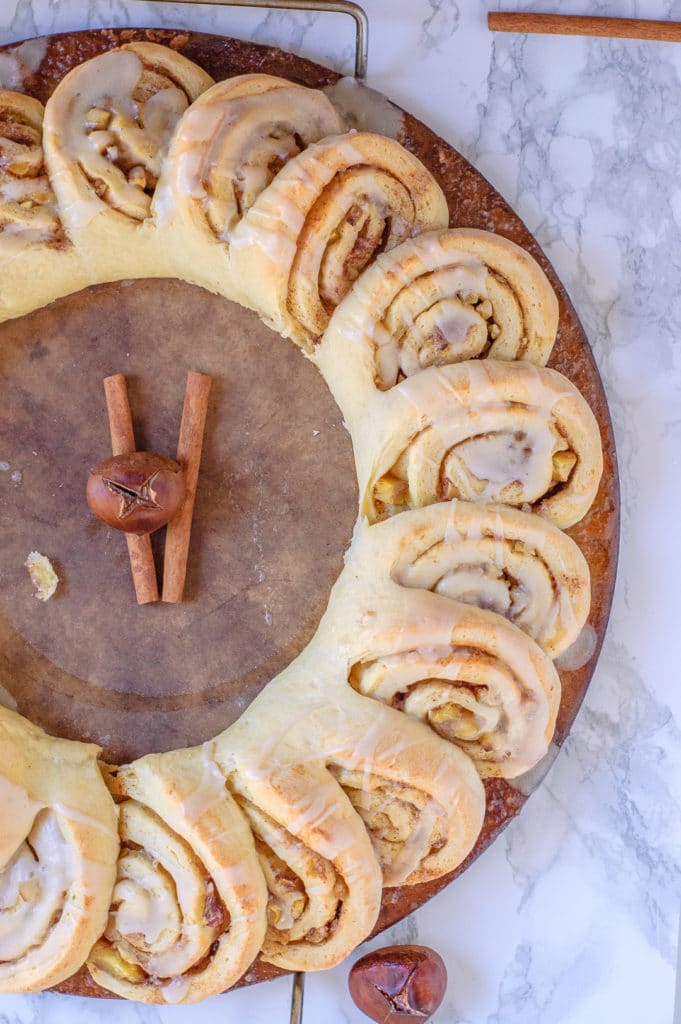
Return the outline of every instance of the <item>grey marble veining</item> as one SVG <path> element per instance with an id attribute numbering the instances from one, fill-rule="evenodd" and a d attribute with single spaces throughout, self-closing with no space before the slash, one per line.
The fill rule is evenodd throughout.
<path id="1" fill-rule="evenodd" d="M 609 634 L 584 707 L 546 780 L 505 834 L 454 886 L 373 944 L 418 940 L 437 946 L 451 970 L 448 996 L 434 1024 L 670 1024 L 681 890 L 681 688 L 676 650 L 681 619 L 681 549 L 677 528 L 681 496 L 681 50 L 673 44 L 489 35 L 482 0 L 365 0 L 371 19 L 369 83 L 418 115 L 457 147 L 486 175 L 525 220 L 553 261 L 586 327 L 608 392 L 617 438 L 623 497 L 620 572 Z M 0 42 L 41 33 L 114 24 L 166 25 L 215 31 L 282 45 L 348 71 L 352 62 L 352 27 L 334 16 L 256 12 L 99 0 L 1 0 Z M 54 996 L 0 997 L 0 1024 L 188 1023 L 275 1024 L 288 1021 L 289 982 L 283 980 L 186 1009 L 156 1009 Z M 338 1024 L 360 1020 L 346 992 L 347 965 L 307 980 L 305 1023 Z M 681 19 L 681 2 L 614 0 L 490 4 L 495 7 Z"/>

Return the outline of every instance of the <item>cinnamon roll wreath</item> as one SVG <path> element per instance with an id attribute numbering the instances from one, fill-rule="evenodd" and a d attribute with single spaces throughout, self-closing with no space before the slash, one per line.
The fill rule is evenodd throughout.
<path id="1" fill-rule="evenodd" d="M 585 401 L 566 377 L 545 368 L 558 326 L 557 298 L 532 256 L 499 235 L 472 229 L 449 229 L 446 197 L 429 171 L 393 138 L 351 129 L 325 94 L 261 73 L 218 82 L 172 48 L 134 42 L 87 61 L 67 74 L 44 106 L 23 94 L 0 91 L 0 320 L 16 317 L 86 285 L 132 277 L 175 276 L 247 305 L 316 363 L 336 398 L 352 436 L 360 488 L 360 509 L 354 539 L 318 631 L 304 652 L 268 686 L 235 724 L 202 747 L 146 756 L 126 766 L 103 765 L 92 745 L 50 738 L 14 713 L 0 710 L 0 991 L 36 991 L 63 980 L 86 962 L 95 981 L 117 995 L 150 1003 L 193 1003 L 236 983 L 257 956 L 288 970 L 317 970 L 336 964 L 370 933 L 379 912 L 382 888 L 431 881 L 461 865 L 479 835 L 486 806 L 481 777 L 514 777 L 534 766 L 547 752 L 555 726 L 561 686 L 551 660 L 575 642 L 589 611 L 589 572 L 582 553 L 562 529 L 584 517 L 594 499 L 603 467 L 598 426 Z"/>

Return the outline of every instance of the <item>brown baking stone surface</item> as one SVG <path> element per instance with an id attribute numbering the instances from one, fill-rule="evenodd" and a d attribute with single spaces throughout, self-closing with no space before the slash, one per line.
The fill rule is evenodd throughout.
<path id="1" fill-rule="evenodd" d="M 21 713 L 57 735 L 98 741 L 113 761 L 204 741 L 235 720 L 260 689 L 302 649 L 316 628 L 349 541 L 356 512 L 356 487 L 350 444 L 339 413 L 319 375 L 291 344 L 275 336 L 250 312 L 178 281 L 115 283 L 81 292 L 0 328 L 0 456 L 22 479 L 0 473 L 0 685 L 14 697 Z M 124 539 L 92 518 L 83 499 L 88 468 L 110 454 L 102 378 L 117 371 L 128 375 L 138 447 L 174 455 L 187 370 L 198 369 L 214 376 L 190 557 L 186 605 L 135 606 Z M 534 239 L 503 199 L 461 155 L 408 113 L 398 139 L 428 166 L 447 194 L 452 224 L 496 231 L 532 251 L 551 279 L 560 300 L 560 331 L 550 363 L 577 384 L 599 420 L 606 466 L 596 502 L 582 522 L 569 531 L 582 548 L 591 568 L 593 656 L 581 668 L 560 671 L 563 690 L 554 747 L 561 746 L 586 692 L 605 633 L 616 572 L 619 525 L 619 492 L 613 435 L 604 391 L 589 345 L 570 300 Z M 177 48 L 218 79 L 259 70 L 320 88 L 338 80 L 336 72 L 275 48 L 189 31 L 114 29 L 49 36 L 38 67 L 25 74 L 24 89 L 44 101 L 71 66 L 128 40 L 148 39 Z M 503 780 L 486 781 L 488 803 L 484 827 L 475 849 L 458 871 L 432 883 L 386 892 L 376 932 L 421 906 L 470 864 L 518 811 L 543 774 L 537 770 L 519 787 Z M 63 580 L 57 596 L 43 607 L 34 600 L 23 562 L 34 547 L 52 558 Z M 83 969 L 58 990 L 83 995 L 106 995 Z M 262 981 L 284 972 L 256 960 L 240 984 Z"/>

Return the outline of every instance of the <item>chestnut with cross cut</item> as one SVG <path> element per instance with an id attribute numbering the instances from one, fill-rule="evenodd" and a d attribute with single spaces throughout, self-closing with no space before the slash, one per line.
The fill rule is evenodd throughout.
<path id="1" fill-rule="evenodd" d="M 414 1024 L 427 1021 L 442 1003 L 447 985 L 447 972 L 443 960 L 435 950 L 421 945 L 397 945 L 382 948 L 366 954 L 353 965 L 348 980 L 350 993 L 358 1008 L 378 1024 Z"/>
<path id="2" fill-rule="evenodd" d="M 154 453 L 134 452 L 113 457 L 101 463 L 92 470 L 87 481 L 86 496 L 89 507 L 98 518 L 111 527 L 129 533 L 141 535 L 156 531 L 168 523 L 179 511 L 185 496 L 185 479 L 180 465 L 172 459 Z"/>

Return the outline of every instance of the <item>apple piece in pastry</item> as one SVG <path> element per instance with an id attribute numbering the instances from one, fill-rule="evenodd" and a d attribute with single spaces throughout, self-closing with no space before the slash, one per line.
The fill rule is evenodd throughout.
<path id="1" fill-rule="evenodd" d="M 376 389 L 384 390 L 432 365 L 438 366 L 481 357 L 510 360 L 521 359 L 543 366 L 549 358 L 558 326 L 558 300 L 542 268 L 527 251 L 500 235 L 468 227 L 425 232 L 380 255 L 363 273 L 335 311 L 315 357 L 344 411 L 362 406 Z"/>
<path id="2" fill-rule="evenodd" d="M 233 985 L 247 969 L 260 949 L 266 926 L 266 888 L 248 823 L 226 789 L 224 778 L 211 756 L 211 745 L 205 747 L 149 755 L 121 769 L 110 769 L 110 786 L 119 803 L 121 850 L 108 927 L 89 955 L 88 969 L 98 984 L 120 996 L 148 1003 L 192 1003 L 218 993 Z"/>
<path id="3" fill-rule="evenodd" d="M 310 352 L 328 325 L 330 315 L 367 265 L 382 251 L 389 250 L 419 232 L 448 224 L 448 211 L 444 194 L 432 176 L 419 160 L 391 138 L 360 132 L 326 138 L 289 160 L 255 202 L 232 233 L 230 256 L 240 302 L 256 310 L 275 329 Z"/>
<path id="4" fill-rule="evenodd" d="M 503 505 L 489 505 L 453 500 L 396 516 L 366 533 L 365 538 L 380 550 L 393 580 L 403 586 L 427 590 L 504 616 L 535 640 L 550 657 L 554 659 L 574 643 L 586 622 L 590 606 L 590 577 L 588 564 L 575 541 L 544 518 Z"/>
<path id="5" fill-rule="evenodd" d="M 105 926 L 114 882 L 119 845 L 116 824 L 116 810 L 97 765 L 98 746 L 53 738 L 18 715 L 0 706 L 0 992 L 35 992 L 59 983 L 79 969 Z"/>
<path id="6" fill-rule="evenodd" d="M 164 272 L 162 243 L 148 231 L 141 234 L 135 228 L 149 227 L 152 200 L 174 129 L 185 110 L 214 81 L 202 69 L 172 49 L 149 42 L 132 42 L 118 49 L 105 52 L 73 68 L 59 84 L 46 104 L 44 142 L 47 167 L 68 236 L 89 256 L 93 282 L 134 276 L 158 276 Z M 145 248 L 144 242 L 153 247 L 153 258 Z"/>
<path id="7" fill-rule="evenodd" d="M 507 504 L 541 514 L 562 529 L 573 525 L 586 514 L 596 495 L 603 467 L 601 442 L 597 421 L 584 398 L 569 380 L 556 371 L 521 362 L 506 362 L 487 359 L 431 368 L 401 382 L 387 393 L 376 396 L 352 431 L 363 513 L 372 522 L 408 508 L 418 508 L 455 498 L 478 502 Z"/>

